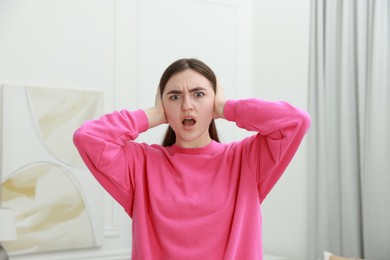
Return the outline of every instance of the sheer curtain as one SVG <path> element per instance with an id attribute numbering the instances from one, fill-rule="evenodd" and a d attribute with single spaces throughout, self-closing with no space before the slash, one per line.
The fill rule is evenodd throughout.
<path id="1" fill-rule="evenodd" d="M 312 127 L 309 133 L 309 145 L 310 227 L 308 260 L 321 259 L 323 251 L 330 251 L 340 255 L 378 260 L 390 260 L 390 254 L 390 40 L 390 0 L 311 0 L 311 24 L 309 98 L 309 108 L 312 118 Z"/>

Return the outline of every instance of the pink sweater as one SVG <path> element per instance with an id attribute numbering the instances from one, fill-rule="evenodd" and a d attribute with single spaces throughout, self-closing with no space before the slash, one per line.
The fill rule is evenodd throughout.
<path id="1" fill-rule="evenodd" d="M 284 102 L 270 102 L 259 99 L 245 99 L 243 100 L 228 100 L 224 109 L 224 114 L 227 120 L 236 122 L 236 126 L 259 133 L 240 141 L 227 144 L 218 143 L 214 141 L 202 148 L 183 148 L 175 145 L 168 147 L 134 142 L 138 135 L 148 129 L 148 119 L 142 109 L 132 112 L 124 110 L 105 115 L 97 120 L 87 122 L 77 130 L 74 136 L 74 142 L 87 166 L 100 183 L 123 207 L 133 220 L 132 239 L 132 259 L 213 259 L 262 259 L 261 218 L 260 205 L 282 174 L 293 157 L 310 125 L 310 118 L 307 113 Z"/>

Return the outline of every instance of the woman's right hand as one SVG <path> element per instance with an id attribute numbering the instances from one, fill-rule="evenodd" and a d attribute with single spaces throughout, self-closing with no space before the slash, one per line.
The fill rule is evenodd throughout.
<path id="1" fill-rule="evenodd" d="M 155 98 L 155 106 L 157 110 L 160 115 L 161 119 L 161 124 L 163 124 L 167 123 L 165 112 L 163 105 L 161 93 L 160 88 L 158 88 L 157 91 Z"/>
<path id="2" fill-rule="evenodd" d="M 168 123 L 166 118 L 161 96 L 159 87 L 155 96 L 155 103 L 154 107 L 144 110 L 148 118 L 149 122 L 149 128 L 151 128 L 155 127 L 159 125 Z"/>

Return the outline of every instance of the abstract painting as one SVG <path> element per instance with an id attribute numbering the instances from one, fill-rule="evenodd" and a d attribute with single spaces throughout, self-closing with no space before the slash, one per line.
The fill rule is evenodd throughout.
<path id="1" fill-rule="evenodd" d="M 74 132 L 84 121 L 95 118 L 103 113 L 104 96 L 103 92 L 26 86 L 5 85 L 1 87 L 1 98 L 0 131 L 1 145 L 0 162 L 1 206 L 13 208 L 17 230 L 17 240 L 2 243 L 10 254 L 20 254 L 84 248 L 101 246 L 103 242 L 104 230 L 102 207 L 103 193 L 100 187 L 83 164 L 73 143 L 72 138 Z"/>

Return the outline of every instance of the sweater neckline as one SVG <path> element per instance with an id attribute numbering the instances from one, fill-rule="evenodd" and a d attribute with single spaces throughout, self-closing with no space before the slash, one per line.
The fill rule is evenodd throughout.
<path id="1" fill-rule="evenodd" d="M 179 146 L 175 144 L 169 147 L 167 147 L 169 153 L 172 154 L 172 155 L 177 153 L 195 155 L 206 155 L 213 154 L 216 150 L 218 148 L 218 144 L 220 144 L 214 140 L 213 139 L 210 143 L 202 147 L 196 148 L 186 148 Z"/>

